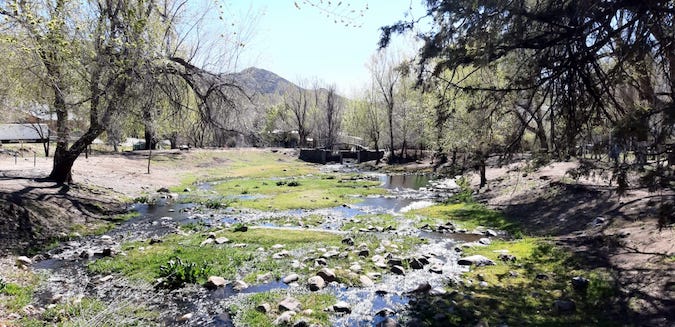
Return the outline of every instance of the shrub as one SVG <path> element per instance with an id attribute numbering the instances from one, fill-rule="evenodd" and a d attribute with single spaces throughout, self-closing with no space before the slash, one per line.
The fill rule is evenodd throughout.
<path id="1" fill-rule="evenodd" d="M 300 186 L 300 183 L 297 181 L 290 181 L 292 182 L 288 182 L 287 185 L 287 186 L 291 187 L 295 187 Z"/>
<path id="2" fill-rule="evenodd" d="M 206 278 L 210 271 L 210 267 L 205 263 L 199 266 L 193 262 L 185 261 L 177 257 L 168 261 L 167 264 L 160 266 L 159 271 L 159 277 L 161 278 L 161 282 L 157 286 L 161 288 L 174 289 L 180 288 L 189 283 L 197 283 L 200 278 Z"/>

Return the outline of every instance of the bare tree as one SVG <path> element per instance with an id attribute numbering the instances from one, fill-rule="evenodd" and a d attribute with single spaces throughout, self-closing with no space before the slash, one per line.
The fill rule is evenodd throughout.
<path id="1" fill-rule="evenodd" d="M 389 137 L 389 142 L 390 152 L 389 161 L 392 162 L 395 160 L 394 145 L 394 124 L 393 120 L 394 116 L 395 96 L 400 78 L 400 74 L 396 68 L 399 63 L 392 53 L 386 49 L 378 51 L 372 58 L 368 67 L 371 73 L 371 77 L 381 96 L 386 108 Z"/>

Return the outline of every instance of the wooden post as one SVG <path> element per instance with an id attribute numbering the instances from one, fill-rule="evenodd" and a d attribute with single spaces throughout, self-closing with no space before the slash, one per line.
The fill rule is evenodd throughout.
<path id="1" fill-rule="evenodd" d="M 147 172 L 147 174 L 150 174 L 150 168 L 152 152 L 152 147 L 150 147 L 148 159 Z"/>
<path id="2" fill-rule="evenodd" d="M 36 153 L 34 150 L 34 167 L 36 167 Z"/>

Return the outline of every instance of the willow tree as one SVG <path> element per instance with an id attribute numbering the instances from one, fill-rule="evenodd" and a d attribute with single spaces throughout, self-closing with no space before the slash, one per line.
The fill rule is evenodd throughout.
<path id="1" fill-rule="evenodd" d="M 158 0 L 103 0 L 82 2 L 69 0 L 45 0 L 30 2 L 13 0 L 0 3 L 0 22 L 3 26 L 3 38 L 13 39 L 40 67 L 35 71 L 39 81 L 51 91 L 51 105 L 57 117 L 56 128 L 57 143 L 50 178 L 59 183 L 72 181 L 72 166 L 82 152 L 109 126 L 112 119 L 135 104 L 140 97 L 138 85 L 151 85 L 170 75 L 182 79 L 186 88 L 191 90 L 196 96 L 200 118 L 214 122 L 225 115 L 232 106 L 230 89 L 232 84 L 216 74 L 209 73 L 177 55 L 182 40 L 174 37 L 179 15 L 186 5 L 186 1 Z M 75 110 L 83 110 L 77 113 L 86 117 L 86 124 L 81 135 L 71 144 L 70 118 Z"/>

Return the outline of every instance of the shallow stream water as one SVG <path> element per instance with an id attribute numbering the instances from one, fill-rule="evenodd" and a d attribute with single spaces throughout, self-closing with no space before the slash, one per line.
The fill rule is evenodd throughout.
<path id="1" fill-rule="evenodd" d="M 446 189 L 438 191 L 428 186 L 433 177 L 428 175 L 393 175 L 375 174 L 388 192 L 386 196 L 366 197 L 356 204 L 313 210 L 295 210 L 276 212 L 266 212 L 250 210 L 227 209 L 215 211 L 203 210 L 195 211 L 196 205 L 191 203 L 181 203 L 165 198 L 159 199 L 154 205 L 136 204 L 133 209 L 140 213 L 139 217 L 127 221 L 107 234 L 117 242 L 144 239 L 175 232 L 178 224 L 195 223 L 214 224 L 243 222 L 248 224 L 278 227 L 268 222 L 280 217 L 301 217 L 309 215 L 320 215 L 327 218 L 325 223 L 317 228 L 335 232 L 348 220 L 360 214 L 388 213 L 405 221 L 404 213 L 412 208 L 419 208 L 434 204 L 437 200 L 446 198 L 453 192 Z M 409 300 L 408 294 L 426 282 L 435 290 L 440 292 L 449 279 L 455 279 L 462 270 L 457 264 L 458 255 L 454 248 L 459 243 L 476 241 L 482 236 L 478 234 L 441 234 L 433 232 L 423 232 L 402 222 L 397 230 L 376 233 L 382 240 L 393 234 L 419 237 L 427 240 L 427 244 L 420 246 L 406 257 L 426 256 L 432 264 L 442 267 L 442 273 L 435 273 L 425 269 L 408 269 L 404 276 L 386 272 L 375 286 L 370 288 L 348 287 L 338 284 L 330 285 L 327 289 L 335 294 L 338 299 L 348 302 L 353 310 L 350 314 L 336 315 L 331 322 L 336 326 L 374 326 L 388 316 L 396 318 L 404 313 Z M 279 280 L 268 283 L 252 286 L 239 293 L 228 287 L 213 291 L 177 292 L 153 299 L 153 304 L 162 309 L 170 310 L 173 317 L 186 312 L 194 312 L 200 325 L 221 326 L 231 326 L 228 313 L 212 309 L 222 303 L 235 303 L 252 293 L 290 288 Z M 83 258 L 76 253 L 86 246 L 93 248 L 99 245 L 99 237 L 85 237 L 70 246 L 65 246 L 49 254 L 47 259 L 37 263 L 34 267 L 49 271 L 53 285 L 42 291 L 41 297 L 47 299 L 52 294 L 60 292 L 103 293 L 108 297 L 122 296 L 114 290 L 105 291 L 94 286 L 97 276 L 89 276 L 86 270 L 86 262 L 97 257 Z M 128 283 L 117 278 L 111 286 L 121 290 Z M 87 279 L 84 285 L 71 281 L 64 281 L 65 275 L 80 281 Z M 166 318 L 167 325 L 178 324 L 174 319 Z M 209 184 L 200 184 L 198 189 L 209 190 Z M 376 315 L 383 310 L 388 310 L 388 315 Z"/>

